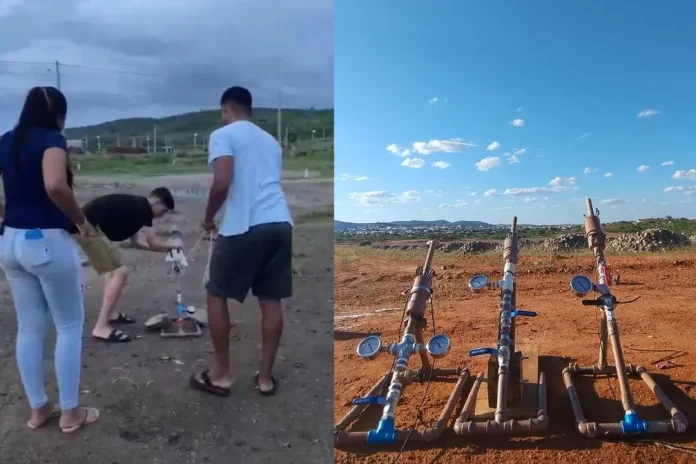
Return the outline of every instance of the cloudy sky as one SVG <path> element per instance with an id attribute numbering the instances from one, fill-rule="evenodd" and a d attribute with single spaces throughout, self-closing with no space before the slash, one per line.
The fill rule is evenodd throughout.
<path id="1" fill-rule="evenodd" d="M 286 107 L 333 107 L 333 2 L 328 0 L 33 0 L 0 0 L 0 128 L 9 128 L 16 120 L 26 91 L 33 85 L 56 85 L 55 65 L 40 64 L 61 61 L 61 86 L 69 101 L 69 126 L 97 123 L 117 118 L 140 116 L 161 116 L 217 106 L 221 92 L 230 85 L 243 85 L 251 90 L 257 106 L 276 106 L 280 91 Z M 123 71 L 119 73 L 88 69 L 83 67 Z"/>

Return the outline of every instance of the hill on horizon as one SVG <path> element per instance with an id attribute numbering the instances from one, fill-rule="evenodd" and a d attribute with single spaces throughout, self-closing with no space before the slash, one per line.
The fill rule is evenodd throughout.
<path id="1" fill-rule="evenodd" d="M 202 147 L 209 134 L 220 126 L 220 109 L 210 109 L 159 118 L 129 118 L 110 121 L 93 125 L 67 128 L 65 134 L 67 139 L 78 139 L 88 138 L 90 146 L 96 145 L 96 136 L 100 137 L 101 146 L 115 146 L 119 141 L 122 146 L 131 146 L 133 137 L 139 145 L 149 136 L 152 141 L 154 127 L 157 126 L 158 147 L 170 141 L 174 146 L 193 145 L 193 133 L 197 134 L 197 144 Z M 283 109 L 281 116 L 284 137 L 286 130 L 291 143 L 295 137 L 301 141 L 312 140 L 333 139 L 334 117 L 334 109 L 311 109 Z M 254 108 L 251 120 L 265 130 L 274 135 L 277 135 L 277 108 Z"/>

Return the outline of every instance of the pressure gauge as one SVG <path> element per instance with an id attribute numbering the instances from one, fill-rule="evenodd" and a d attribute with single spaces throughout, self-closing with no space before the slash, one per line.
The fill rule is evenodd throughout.
<path id="1" fill-rule="evenodd" d="M 441 358 L 447 355 L 451 348 L 451 342 L 449 338 L 444 334 L 440 334 L 434 336 L 427 342 L 426 347 L 427 352 L 435 359 Z"/>
<path id="2" fill-rule="evenodd" d="M 584 296 L 588 294 L 593 288 L 593 284 L 589 278 L 583 275 L 576 275 L 571 278 L 570 285 L 572 291 L 578 296 Z"/>
<path id="3" fill-rule="evenodd" d="M 488 277 L 484 275 L 476 275 L 470 279 L 468 284 L 470 288 L 473 292 L 479 292 L 483 290 L 487 286 L 488 282 Z"/>
<path id="4" fill-rule="evenodd" d="M 381 353 L 382 345 L 382 341 L 380 337 L 375 335 L 367 337 L 360 342 L 357 348 L 357 354 L 362 358 L 369 360 L 373 360 Z"/>

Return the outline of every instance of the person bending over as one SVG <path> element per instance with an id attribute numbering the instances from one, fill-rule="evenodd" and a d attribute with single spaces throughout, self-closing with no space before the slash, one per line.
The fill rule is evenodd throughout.
<path id="1" fill-rule="evenodd" d="M 129 194 L 116 193 L 95 198 L 83 206 L 84 213 L 90 223 L 97 228 L 112 242 L 130 240 L 137 249 L 165 252 L 182 245 L 159 239 L 153 232 L 153 219 L 160 218 L 174 209 L 174 200 L 170 191 L 164 187 L 158 187 L 152 191 L 148 197 Z M 116 246 L 111 242 L 109 252 L 114 260 L 121 265 L 113 271 L 106 274 L 102 303 L 98 319 L 91 334 L 95 339 L 118 343 L 128 342 L 133 339 L 130 335 L 115 327 L 116 324 L 129 324 L 136 321 L 128 315 L 114 310 L 127 279 L 128 268 L 120 262 L 120 257 Z"/>

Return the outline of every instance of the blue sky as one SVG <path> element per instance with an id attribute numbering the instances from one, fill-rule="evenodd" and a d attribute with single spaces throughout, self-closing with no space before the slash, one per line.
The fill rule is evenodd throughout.
<path id="1" fill-rule="evenodd" d="M 606 221 L 665 216 L 696 217 L 696 60 L 693 60 L 696 30 L 690 23 L 696 15 L 696 3 L 692 2 L 618 1 L 609 2 L 547 1 L 504 2 L 441 0 L 430 5 L 416 0 L 341 0 L 335 6 L 336 220 L 359 222 L 417 219 L 478 220 L 506 224 L 516 214 L 521 223 L 581 223 L 585 197 L 591 197 Z"/>

